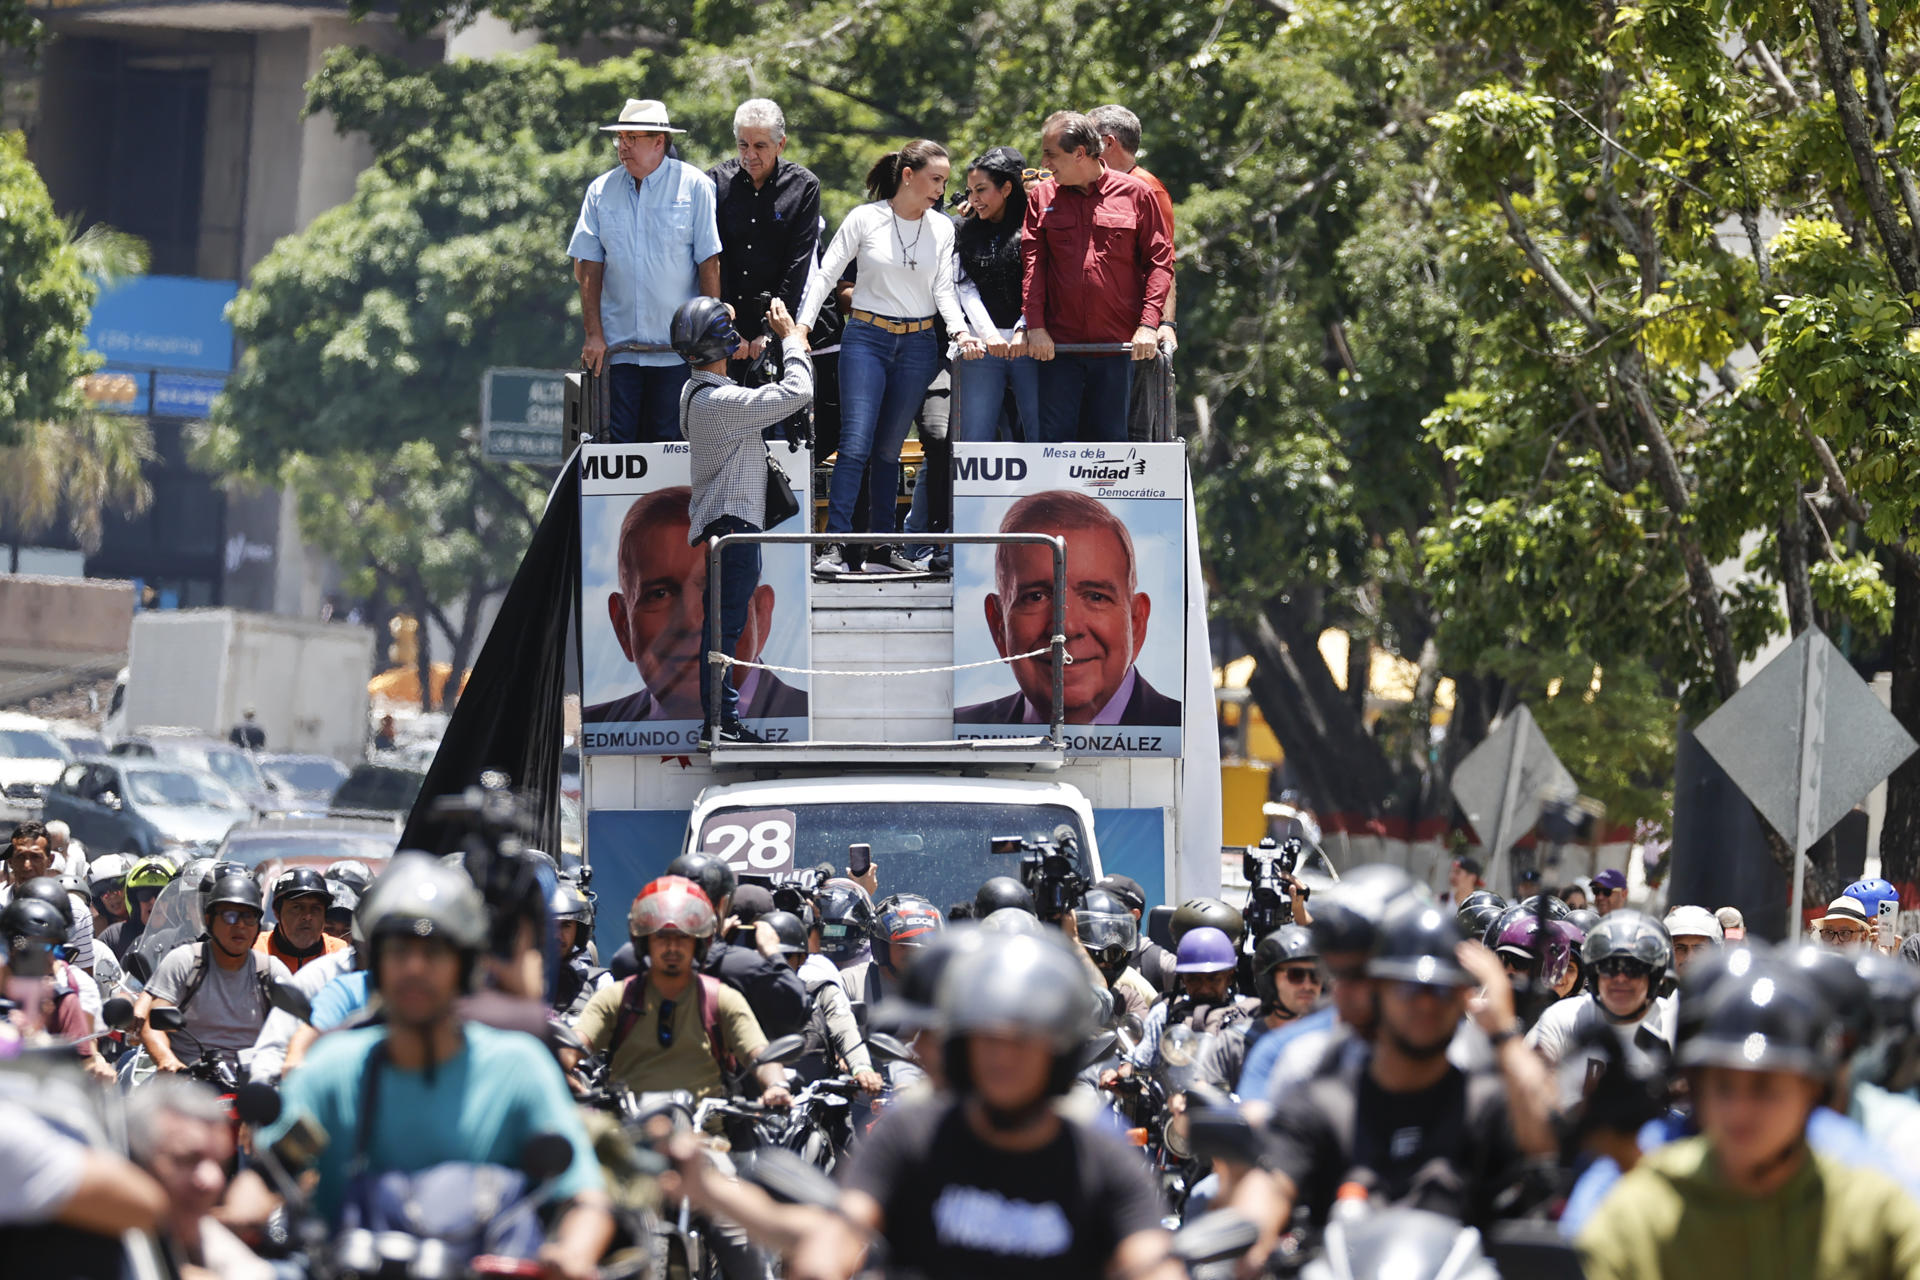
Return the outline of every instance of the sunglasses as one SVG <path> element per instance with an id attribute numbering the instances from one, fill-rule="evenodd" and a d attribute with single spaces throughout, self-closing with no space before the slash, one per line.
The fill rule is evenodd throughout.
<path id="1" fill-rule="evenodd" d="M 674 1042 L 674 1034 L 672 1022 L 676 1008 L 676 1001 L 662 998 L 658 1012 L 657 1042 L 661 1049 L 670 1049 Z"/>
<path id="2" fill-rule="evenodd" d="M 1316 968 L 1308 967 L 1295 967 L 1281 971 L 1281 976 L 1284 981 L 1295 984 L 1316 983 L 1320 982 L 1320 973 Z"/>
<path id="3" fill-rule="evenodd" d="M 1047 180 L 1053 176 L 1051 171 L 1045 169 L 1027 168 L 1022 171 L 1021 178 L 1024 183 Z"/>
<path id="4" fill-rule="evenodd" d="M 256 913 L 240 909 L 225 909 L 214 913 L 214 919 L 224 924 L 231 926 L 246 923 L 259 924 L 260 916 Z"/>
<path id="5" fill-rule="evenodd" d="M 1598 962 L 1594 967 L 1601 976 L 1615 977 L 1650 978 L 1653 972 L 1652 967 L 1644 962 L 1628 957 L 1611 957 Z"/>

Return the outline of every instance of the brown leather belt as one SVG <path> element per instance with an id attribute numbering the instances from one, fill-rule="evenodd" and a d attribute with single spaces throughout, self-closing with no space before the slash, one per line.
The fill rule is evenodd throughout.
<path id="1" fill-rule="evenodd" d="M 852 319 L 870 324 L 892 334 L 899 335 L 910 334 L 930 329 L 935 325 L 935 319 L 931 317 L 914 320 L 902 320 L 878 315 L 859 309 L 852 309 L 849 314 Z"/>

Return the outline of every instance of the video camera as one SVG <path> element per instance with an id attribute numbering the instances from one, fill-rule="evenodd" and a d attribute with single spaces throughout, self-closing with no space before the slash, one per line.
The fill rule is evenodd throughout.
<path id="1" fill-rule="evenodd" d="M 757 883 L 769 889 L 776 909 L 791 913 L 812 924 L 812 903 L 824 881 L 816 868 L 805 868 L 766 876 L 750 874 L 741 877 L 742 883 Z"/>
<path id="2" fill-rule="evenodd" d="M 1260 939 L 1282 926 L 1293 922 L 1292 891 L 1296 886 L 1294 874 L 1305 848 L 1304 842 L 1294 836 L 1279 844 L 1267 836 L 1256 846 L 1248 846 L 1243 850 L 1242 868 L 1249 887 L 1248 901 L 1243 916 L 1246 926 L 1242 947 L 1251 954 Z M 1299 886 L 1304 897 L 1305 886 Z"/>
<path id="3" fill-rule="evenodd" d="M 1033 897 L 1037 915 L 1044 921 L 1053 922 L 1079 907 L 1090 884 L 1079 869 L 1077 836 L 1072 827 L 1062 824 L 1055 828 L 1051 839 L 1032 840 L 1022 836 L 997 836 L 990 839 L 990 852 L 997 855 L 1019 855 L 1021 859 L 1019 879 Z"/>
<path id="4" fill-rule="evenodd" d="M 506 774 L 491 770 L 481 773 L 480 785 L 466 788 L 461 794 L 435 799 L 430 812 L 437 821 L 457 834 L 462 864 L 480 890 L 489 910 L 489 952 L 499 958 L 512 958 L 516 951 L 521 920 L 531 920 L 537 928 L 545 916 L 547 897 L 538 875 L 535 856 L 526 841 L 536 833 L 532 816 L 510 787 Z"/>

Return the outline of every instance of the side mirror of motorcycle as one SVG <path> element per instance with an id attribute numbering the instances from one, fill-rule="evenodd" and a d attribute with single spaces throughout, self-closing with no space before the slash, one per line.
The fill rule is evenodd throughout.
<path id="1" fill-rule="evenodd" d="M 530 1136 L 522 1147 L 520 1160 L 522 1171 L 535 1182 L 545 1182 L 557 1177 L 573 1163 L 574 1147 L 564 1136 L 551 1132 L 541 1132 Z"/>
<path id="2" fill-rule="evenodd" d="M 1188 1223 L 1174 1234 L 1169 1251 L 1172 1257 L 1190 1267 L 1222 1262 L 1246 1253 L 1258 1239 L 1258 1229 L 1252 1221 L 1232 1209 L 1220 1209 L 1208 1213 Z"/>
<path id="3" fill-rule="evenodd" d="M 312 1024 L 312 1004 L 306 994 L 290 984 L 275 979 L 268 985 L 268 999 L 272 1007 L 287 1013 L 301 1023 Z"/>
<path id="4" fill-rule="evenodd" d="M 768 1043 L 754 1058 L 753 1065 L 757 1067 L 775 1063 L 784 1065 L 797 1060 L 805 1053 L 806 1042 L 803 1036 L 795 1034 L 780 1037 Z"/>
<path id="5" fill-rule="evenodd" d="M 1223 1160 L 1237 1165 L 1252 1166 L 1259 1162 L 1262 1150 L 1258 1134 L 1238 1111 L 1230 1108 L 1202 1108 L 1188 1113 L 1188 1143 L 1194 1156 L 1204 1161 Z"/>
<path id="6" fill-rule="evenodd" d="M 764 1147 L 749 1153 L 739 1161 L 741 1175 L 783 1203 L 808 1205 L 831 1210 L 839 1208 L 839 1188 L 825 1173 L 796 1153 L 781 1147 Z"/>
<path id="7" fill-rule="evenodd" d="M 548 1028 L 548 1033 L 557 1047 L 584 1054 L 588 1052 L 585 1045 L 571 1028 L 562 1023 L 552 1021 Z"/>
<path id="8" fill-rule="evenodd" d="M 867 1035 L 866 1042 L 870 1050 L 880 1057 L 896 1061 L 912 1060 L 913 1052 L 910 1047 L 895 1037 L 884 1033 L 874 1032 Z"/>
<path id="9" fill-rule="evenodd" d="M 106 1001 L 102 1010 L 102 1020 L 110 1029 L 123 1031 L 131 1029 L 137 1025 L 133 1002 L 124 997 L 116 996 Z"/>
<path id="10" fill-rule="evenodd" d="M 279 1119 L 282 1109 L 280 1093 L 273 1085 L 257 1082 L 250 1082 L 240 1086 L 235 1092 L 234 1103 L 236 1113 L 243 1123 L 256 1128 L 271 1125 Z"/>
<path id="11" fill-rule="evenodd" d="M 1118 1036 L 1115 1031 L 1107 1030 L 1097 1035 L 1083 1045 L 1079 1057 L 1079 1069 L 1084 1070 L 1106 1058 L 1114 1051 L 1118 1042 Z"/>
<path id="12" fill-rule="evenodd" d="M 168 1006 L 156 1006 L 151 1009 L 147 1019 L 148 1025 L 153 1029 L 168 1033 L 180 1031 L 184 1028 L 185 1020 L 184 1013 L 176 1007 Z"/>

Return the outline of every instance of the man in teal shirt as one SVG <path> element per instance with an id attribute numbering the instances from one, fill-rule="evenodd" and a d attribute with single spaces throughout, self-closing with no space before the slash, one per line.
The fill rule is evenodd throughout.
<path id="1" fill-rule="evenodd" d="M 370 975 L 386 1009 L 386 1024 L 325 1035 L 285 1082 L 281 1120 L 256 1135 L 259 1147 L 271 1147 L 303 1118 L 323 1129 L 329 1141 L 314 1163 L 319 1175 L 313 1206 L 330 1224 L 338 1221 L 349 1181 L 355 1173 L 416 1172 L 450 1161 L 519 1167 L 526 1139 L 541 1133 L 557 1133 L 573 1146 L 573 1162 L 551 1183 L 549 1197 L 567 1205 L 539 1255 L 551 1274 L 582 1280 L 592 1276 L 612 1237 L 613 1223 L 598 1164 L 559 1068 L 541 1044 L 529 1035 L 461 1022 L 455 1009 L 486 939 L 486 908 L 470 877 L 426 854 L 399 856 L 371 890 L 361 910 L 372 959 Z M 371 1123 L 361 1123 L 370 1071 L 377 1079 Z M 364 1166 L 357 1160 L 362 1133 L 366 1141 Z"/>

